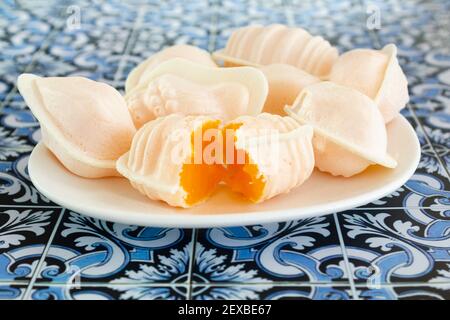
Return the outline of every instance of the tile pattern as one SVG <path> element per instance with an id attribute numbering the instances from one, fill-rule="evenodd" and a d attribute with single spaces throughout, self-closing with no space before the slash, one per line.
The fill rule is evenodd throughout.
<path id="1" fill-rule="evenodd" d="M 428 299 L 450 299 L 450 93 L 449 1 L 351 0 L 337 2 L 329 0 L 287 0 L 257 1 L 232 0 L 160 1 L 117 0 L 32 2 L 7 0 L 0 2 L 0 299 Z M 39 125 L 17 92 L 14 81 L 21 72 L 32 72 L 48 76 L 81 75 L 111 84 L 122 91 L 127 73 L 143 59 L 167 46 L 182 43 L 193 44 L 210 51 L 221 48 L 234 28 L 253 23 L 281 23 L 300 26 L 325 37 L 342 51 L 360 47 L 380 47 L 393 41 L 399 48 L 399 59 L 409 79 L 411 102 L 402 112 L 415 129 L 422 146 L 421 162 L 414 176 L 393 194 L 360 208 L 317 218 L 253 226 L 191 230 L 136 227 L 92 219 L 59 207 L 38 193 L 29 180 L 27 165 L 29 154 L 40 138 Z"/>

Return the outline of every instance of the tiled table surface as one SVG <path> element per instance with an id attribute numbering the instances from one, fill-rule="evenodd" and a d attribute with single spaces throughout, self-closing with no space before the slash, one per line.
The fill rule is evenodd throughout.
<path id="1" fill-rule="evenodd" d="M 265 1 L 215 0 L 150 2 L 136 1 L 77 1 L 75 6 L 69 1 L 7 1 L 0 2 L 0 299 L 72 299 L 89 298 L 112 299 L 280 299 L 284 298 L 305 299 L 450 299 L 450 54 L 449 1 L 288 1 Z M 422 145 L 422 158 L 416 173 L 404 186 L 388 197 L 357 209 L 305 220 L 245 227 L 187 230 L 136 227 L 91 219 L 60 207 L 39 194 L 28 179 L 27 166 L 29 154 L 40 137 L 39 126 L 17 92 L 15 82 L 19 73 L 28 72 L 46 76 L 82 75 L 106 82 L 122 90 L 127 73 L 142 59 L 166 46 L 178 43 L 194 44 L 210 51 L 222 47 L 233 28 L 251 23 L 271 24 L 275 22 L 305 27 L 313 33 L 323 35 L 343 51 L 358 47 L 379 47 L 390 42 L 397 43 L 401 63 L 409 79 L 411 102 L 403 113 L 415 128 Z M 81 18 L 80 29 L 76 25 L 78 14 Z"/>

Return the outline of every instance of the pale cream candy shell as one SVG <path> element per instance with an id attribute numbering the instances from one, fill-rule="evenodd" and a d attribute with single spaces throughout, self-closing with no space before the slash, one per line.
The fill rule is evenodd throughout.
<path id="1" fill-rule="evenodd" d="M 310 176 L 314 167 L 314 154 L 312 144 L 313 130 L 311 126 L 305 125 L 301 125 L 296 121 L 289 117 L 284 117 L 267 113 L 262 113 L 255 117 L 247 116 L 241 116 L 228 124 L 242 124 L 235 132 L 236 141 L 234 146 L 239 150 L 245 150 L 248 154 L 251 160 L 255 161 L 261 174 L 266 178 L 263 194 L 257 202 L 261 202 L 283 193 L 286 193 L 305 182 Z M 274 130 L 278 133 L 275 140 L 271 142 L 271 138 L 266 136 L 271 134 L 270 130 Z M 273 142 L 278 144 L 277 148 L 274 148 Z"/>
<path id="2" fill-rule="evenodd" d="M 159 65 L 151 71 L 145 74 L 141 79 L 140 84 L 128 93 L 125 98 L 130 108 L 130 111 L 133 116 L 138 113 L 140 108 L 147 108 L 147 105 L 140 105 L 135 109 L 132 108 L 132 100 L 137 96 L 145 94 L 150 84 L 156 79 L 164 75 L 174 75 L 203 86 L 211 86 L 226 83 L 231 83 L 241 85 L 246 88 L 248 95 L 248 102 L 247 111 L 243 114 L 252 115 L 258 114 L 262 111 L 268 92 L 268 86 L 267 81 L 263 73 L 259 70 L 249 67 L 227 68 L 218 68 L 203 66 L 181 58 L 174 58 Z M 222 120 L 230 120 L 225 117 L 227 110 L 223 110 L 223 114 L 216 116 L 222 116 Z M 168 114 L 161 114 L 162 117 Z"/>
<path id="3" fill-rule="evenodd" d="M 249 26 L 237 29 L 230 37 L 225 48 L 217 51 L 213 53 L 213 58 L 220 61 L 224 61 L 226 65 L 237 66 L 244 65 L 257 67 L 270 64 L 279 63 L 290 64 L 311 74 L 320 77 L 326 77 L 334 64 L 338 57 L 338 50 L 330 45 L 329 42 L 320 37 L 314 37 L 304 30 L 300 28 L 290 28 L 277 24 L 264 27 L 260 26 Z"/>
<path id="4" fill-rule="evenodd" d="M 378 164 L 393 169 L 397 164 L 395 160 L 387 154 L 387 134 L 382 116 L 374 102 L 365 95 L 354 89 L 334 84 L 330 82 L 322 82 L 308 86 L 302 91 L 292 106 L 286 106 L 285 110 L 288 114 L 301 123 L 313 126 L 314 130 L 313 144 L 315 149 L 316 165 L 321 171 L 325 171 L 335 175 L 351 176 L 361 172 L 371 164 Z"/>
<path id="5" fill-rule="evenodd" d="M 264 112 L 281 115 L 285 115 L 284 106 L 292 104 L 302 89 L 311 84 L 319 82 L 319 79 L 299 69 L 287 64 L 271 64 L 273 65 L 263 66 L 259 68 L 263 72 L 267 79 L 269 88 L 269 92 L 263 109 Z"/>
<path id="6" fill-rule="evenodd" d="M 130 181 L 133 187 L 151 199 L 164 201 L 172 206 L 181 207 L 185 208 L 189 207 L 185 200 L 187 193 L 180 184 L 180 175 L 184 163 L 191 159 L 192 151 L 182 155 L 180 159 L 172 159 L 174 150 L 191 150 L 191 134 L 178 134 L 175 136 L 170 135 L 175 134 L 177 129 L 179 133 L 185 132 L 189 133 L 201 127 L 206 122 L 215 120 L 208 117 L 202 116 L 189 116 L 185 117 L 179 114 L 172 114 L 149 122 L 139 129 L 134 138 L 129 152 L 120 157 L 117 163 L 117 170 Z"/>
<path id="7" fill-rule="evenodd" d="M 152 70 L 162 62 L 175 58 L 182 58 L 209 67 L 217 67 L 210 54 L 206 51 L 190 45 L 174 45 L 163 50 L 151 56 L 141 63 L 131 71 L 127 78 L 125 85 L 125 89 L 128 94 L 134 87 L 139 85 L 141 79 L 144 75 Z"/>
<path id="8" fill-rule="evenodd" d="M 115 166 L 116 159 L 128 150 L 133 136 L 136 131 L 126 107 L 125 101 L 115 89 L 105 84 L 79 77 L 56 78 L 44 78 L 30 74 L 21 74 L 18 79 L 18 88 L 34 115 L 40 122 L 43 141 L 68 170 L 80 176 L 88 178 L 95 178 L 118 175 Z"/>
<path id="9" fill-rule="evenodd" d="M 345 53 L 338 58 L 331 71 L 329 78 L 330 81 L 359 90 L 371 98 L 374 99 L 380 110 L 386 123 L 392 120 L 407 103 L 409 99 L 407 80 L 401 68 L 397 59 L 397 49 L 395 45 L 391 44 L 385 46 L 382 50 L 360 49 L 356 49 Z"/>

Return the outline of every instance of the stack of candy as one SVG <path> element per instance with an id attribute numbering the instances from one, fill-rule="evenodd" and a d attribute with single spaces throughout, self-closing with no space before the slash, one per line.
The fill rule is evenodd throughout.
<path id="1" fill-rule="evenodd" d="M 225 48 L 212 54 L 190 45 L 178 45 L 164 49 L 141 63 L 128 75 L 124 96 L 108 85 L 80 77 L 42 77 L 23 73 L 18 80 L 18 87 L 26 102 L 41 125 L 43 142 L 70 172 L 86 178 L 122 176 L 128 179 L 133 187 L 151 199 L 164 201 L 171 206 L 187 208 L 206 201 L 221 183 L 255 204 L 287 192 L 304 183 L 316 168 L 334 176 L 350 177 L 362 172 L 372 164 L 394 169 L 398 163 L 387 152 L 386 124 L 395 118 L 408 101 L 407 80 L 398 63 L 395 44 L 388 45 L 381 50 L 357 49 L 342 54 L 321 37 L 312 35 L 300 28 L 291 28 L 281 25 L 243 27 L 233 32 Z"/>

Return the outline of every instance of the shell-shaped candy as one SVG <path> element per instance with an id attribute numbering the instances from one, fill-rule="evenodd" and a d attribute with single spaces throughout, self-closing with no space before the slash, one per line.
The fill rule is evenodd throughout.
<path id="1" fill-rule="evenodd" d="M 387 152 L 387 133 L 383 118 L 379 110 L 373 101 L 365 95 L 354 89 L 328 82 L 321 82 L 307 87 L 301 92 L 292 106 L 287 106 L 285 109 L 288 114 L 301 123 L 311 125 L 314 129 L 313 145 L 315 154 L 316 166 L 319 170 L 347 177 L 360 173 L 372 164 L 378 164 L 393 169 L 397 163 Z"/>
<path id="2" fill-rule="evenodd" d="M 222 166 L 211 161 L 206 161 L 203 157 L 203 135 L 209 128 L 214 133 L 220 132 L 218 128 L 220 121 L 204 116 L 191 116 L 185 117 L 178 114 L 173 114 L 149 122 L 138 130 L 133 140 L 130 150 L 117 161 L 117 170 L 130 181 L 131 185 L 145 195 L 154 200 L 161 200 L 172 206 L 187 208 L 206 200 L 220 181 L 222 176 Z"/>
<path id="3" fill-rule="evenodd" d="M 151 56 L 141 63 L 131 71 L 126 80 L 125 88 L 127 93 L 139 84 L 140 80 L 146 73 L 151 71 L 158 65 L 163 62 L 175 58 L 181 58 L 203 65 L 211 67 L 217 67 L 217 66 L 207 51 L 198 48 L 194 46 L 186 45 L 174 45 L 163 50 Z"/>
<path id="4" fill-rule="evenodd" d="M 205 66 L 180 58 L 175 58 L 161 64 L 141 77 L 140 84 L 128 93 L 125 98 L 134 122 L 138 128 L 147 122 L 160 117 L 175 113 L 186 115 L 207 115 L 227 121 L 242 115 L 255 115 L 260 113 L 264 105 L 268 90 L 267 80 L 261 71 L 251 67 L 225 68 L 218 68 Z"/>
<path id="5" fill-rule="evenodd" d="M 292 104 L 302 89 L 309 85 L 320 81 L 318 78 L 290 65 L 284 64 L 273 64 L 271 65 L 259 67 L 266 77 L 269 89 L 267 98 L 264 105 L 263 111 L 274 114 L 285 115 L 284 106 Z"/>
<path id="6" fill-rule="evenodd" d="M 400 66 L 396 56 L 397 50 L 395 45 L 389 44 L 381 50 L 363 49 L 358 49 L 352 50 L 341 55 L 332 68 L 329 78 L 333 82 L 356 89 L 375 100 L 383 116 L 385 123 L 387 123 L 393 119 L 406 104 L 409 100 L 407 80 Z"/>
<path id="7" fill-rule="evenodd" d="M 129 149 L 133 136 L 136 131 L 124 100 L 118 91 L 108 85 L 80 77 L 53 77 L 45 78 L 30 74 L 21 74 L 18 79 L 18 88 L 28 106 L 40 123 L 43 141 L 68 170 L 83 177 L 93 178 L 118 175 L 115 169 L 115 163 L 118 158 Z"/>
<path id="8" fill-rule="evenodd" d="M 228 40 L 225 48 L 213 53 L 213 57 L 218 60 L 224 60 L 225 66 L 242 65 L 258 66 L 279 63 L 288 64 L 303 70 L 315 76 L 322 77 L 327 76 L 332 66 L 338 57 L 338 50 L 330 45 L 330 43 L 319 36 L 313 36 L 303 29 L 299 28 L 290 28 L 286 26 L 278 24 L 274 24 L 265 27 L 256 25 L 247 26 L 234 31 Z"/>
<path id="9" fill-rule="evenodd" d="M 232 190 L 241 194 L 253 202 L 258 203 L 283 193 L 287 193 L 307 180 L 314 168 L 314 156 L 312 144 L 313 129 L 309 126 L 300 124 L 291 118 L 267 113 L 263 113 L 255 117 L 243 116 L 235 119 L 224 127 L 224 136 L 227 140 L 226 147 L 227 151 L 225 156 L 226 172 L 225 181 Z M 230 154 L 229 142 L 234 143 L 234 152 Z"/>

